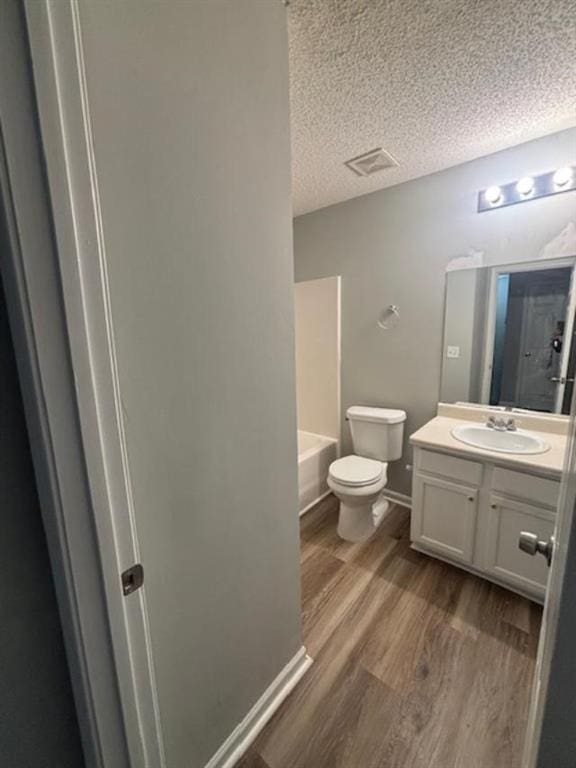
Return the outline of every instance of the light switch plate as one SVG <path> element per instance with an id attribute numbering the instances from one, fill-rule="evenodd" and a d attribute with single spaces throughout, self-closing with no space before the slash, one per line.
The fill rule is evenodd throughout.
<path id="1" fill-rule="evenodd" d="M 453 359 L 461 357 L 460 356 L 460 347 L 458 346 L 447 346 L 447 358 Z"/>

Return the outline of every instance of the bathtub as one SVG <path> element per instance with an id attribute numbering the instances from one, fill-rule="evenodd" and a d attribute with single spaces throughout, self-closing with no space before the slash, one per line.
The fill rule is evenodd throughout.
<path id="1" fill-rule="evenodd" d="M 299 497 L 299 515 L 303 514 L 330 492 L 326 482 L 330 463 L 336 459 L 338 454 L 338 441 L 333 438 L 298 430 L 298 475 Z"/>

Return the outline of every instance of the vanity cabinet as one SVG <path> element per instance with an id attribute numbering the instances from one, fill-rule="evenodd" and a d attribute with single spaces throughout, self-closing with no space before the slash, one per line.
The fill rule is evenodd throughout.
<path id="1" fill-rule="evenodd" d="M 549 571 L 543 557 L 531 557 L 518 549 L 519 536 L 522 530 L 532 531 L 544 540 L 553 534 L 560 482 L 558 478 L 542 476 L 501 465 L 492 460 L 475 460 L 415 446 L 415 455 L 411 526 L 412 547 L 449 561 L 537 600 L 543 599 Z"/>

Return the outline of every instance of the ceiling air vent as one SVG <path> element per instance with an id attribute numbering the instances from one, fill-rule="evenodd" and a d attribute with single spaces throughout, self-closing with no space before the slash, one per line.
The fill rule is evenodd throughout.
<path id="1" fill-rule="evenodd" d="M 365 177 L 392 167 L 397 167 L 399 164 L 393 157 L 381 148 L 378 148 L 351 159 L 345 162 L 345 165 L 353 171 L 356 175 Z"/>

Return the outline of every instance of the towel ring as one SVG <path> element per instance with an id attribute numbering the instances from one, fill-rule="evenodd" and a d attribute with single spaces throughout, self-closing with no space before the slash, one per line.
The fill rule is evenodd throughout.
<path id="1" fill-rule="evenodd" d="M 378 326 L 384 330 L 389 330 L 393 328 L 398 324 L 400 317 L 398 307 L 395 305 L 390 305 L 382 310 L 378 318 Z"/>

